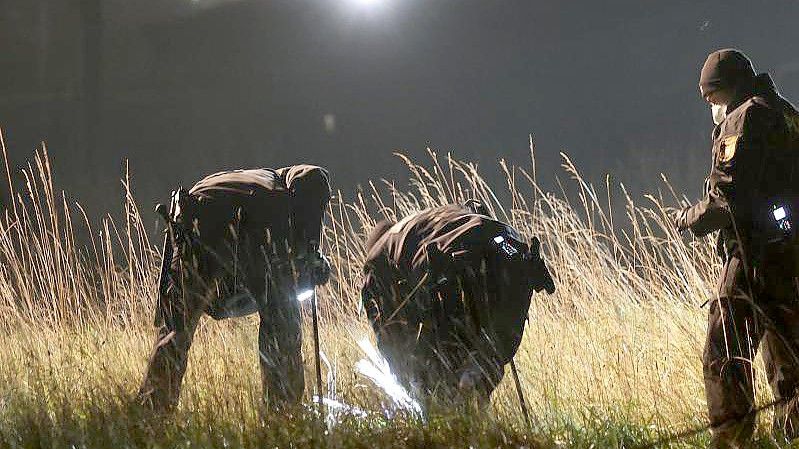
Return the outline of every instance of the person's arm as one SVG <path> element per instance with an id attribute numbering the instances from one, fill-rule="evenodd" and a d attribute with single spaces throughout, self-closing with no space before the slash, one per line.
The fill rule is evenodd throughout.
<path id="1" fill-rule="evenodd" d="M 293 245 L 297 246 L 297 249 L 310 247 L 311 242 L 320 243 L 323 220 L 331 195 L 331 191 L 328 171 L 320 167 L 309 165 L 298 165 L 278 170 L 279 174 L 284 177 L 286 186 L 292 197 L 291 212 Z"/>
<path id="2" fill-rule="evenodd" d="M 730 224 L 730 209 L 719 182 L 714 183 L 711 175 L 711 185 L 703 198 L 698 202 L 690 206 L 683 209 L 678 215 L 676 219 L 677 230 L 682 231 L 690 229 L 696 236 L 701 237 L 726 227 Z"/>
<path id="3" fill-rule="evenodd" d="M 752 213 L 758 196 L 757 192 L 762 182 L 763 168 L 768 149 L 768 141 L 776 124 L 776 119 L 772 110 L 759 105 L 753 105 L 745 112 L 739 134 L 733 133 L 723 138 L 723 145 L 714 156 L 714 167 L 708 179 L 709 185 L 703 198 L 697 203 L 682 210 L 676 220 L 677 229 L 681 231 L 689 229 L 699 237 L 730 226 L 734 217 L 746 217 Z"/>

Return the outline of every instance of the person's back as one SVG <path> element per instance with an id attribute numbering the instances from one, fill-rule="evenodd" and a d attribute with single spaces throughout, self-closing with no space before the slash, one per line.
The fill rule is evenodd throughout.
<path id="1" fill-rule="evenodd" d="M 278 170 L 255 169 L 220 172 L 203 178 L 187 191 L 180 189 L 174 193 L 167 217 L 169 234 L 165 244 L 162 278 L 156 310 L 157 344 L 140 391 L 141 401 L 159 409 L 171 408 L 177 403 L 192 337 L 199 318 L 204 312 L 217 319 L 260 313 L 259 353 L 264 389 L 277 403 L 297 403 L 304 391 L 298 292 L 326 282 L 329 274 L 329 264 L 319 251 L 322 221 L 330 196 L 328 174 L 323 168 L 307 165 L 297 165 Z"/>
<path id="2" fill-rule="evenodd" d="M 264 254 L 247 254 L 252 245 L 242 244 L 244 240 L 253 240 L 267 244 L 270 255 L 290 246 L 290 220 L 291 196 L 283 180 L 274 169 L 250 169 L 220 172 L 205 177 L 188 190 L 188 195 L 180 204 L 174 218 L 175 223 L 189 231 L 210 257 L 208 263 L 217 262 L 217 266 L 211 270 L 224 270 L 233 258 L 243 261 L 250 257 L 249 263 L 257 264 L 264 259 Z"/>
<path id="3" fill-rule="evenodd" d="M 366 277 L 362 291 L 364 306 L 375 330 L 379 347 L 402 382 L 408 385 L 416 385 L 427 395 L 437 389 L 447 397 L 466 383 L 487 398 L 502 377 L 502 368 L 512 358 L 520 343 L 533 289 L 550 288 L 551 280 L 537 252 L 526 245 L 517 231 L 505 224 L 460 205 L 446 205 L 419 212 L 395 224 L 380 224 L 369 238 L 367 246 Z"/>
<path id="4" fill-rule="evenodd" d="M 207 229 L 197 229 L 202 239 L 204 231 L 208 236 L 207 240 L 220 240 L 232 225 L 237 232 L 262 232 L 267 229 L 269 234 L 263 237 L 276 246 L 273 250 L 283 252 L 288 248 L 297 254 L 305 251 L 310 241 L 319 241 L 322 220 L 330 195 L 329 178 L 327 172 L 319 167 L 310 165 L 297 165 L 275 170 L 267 168 L 226 171 L 210 175 L 197 182 L 188 192 L 196 206 L 193 211 L 183 211 L 189 222 L 196 221 Z M 199 218 L 194 214 L 203 214 Z"/>

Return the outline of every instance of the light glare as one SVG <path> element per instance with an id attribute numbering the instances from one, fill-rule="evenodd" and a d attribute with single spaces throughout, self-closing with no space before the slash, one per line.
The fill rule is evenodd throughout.
<path id="1" fill-rule="evenodd" d="M 417 417 L 424 419 L 424 414 L 421 404 L 410 396 L 406 389 L 400 384 L 389 366 L 388 362 L 376 348 L 371 343 L 368 339 L 364 338 L 358 341 L 358 345 L 367 357 L 367 359 L 361 359 L 355 365 L 356 371 L 368 378 L 390 398 L 398 408 L 403 409 L 410 412 Z M 392 412 L 389 410 L 383 409 L 387 416 Z"/>
<path id="2" fill-rule="evenodd" d="M 349 0 L 350 4 L 355 7 L 366 9 L 377 9 L 381 7 L 385 0 Z"/>
<path id="3" fill-rule="evenodd" d="M 312 289 L 308 289 L 303 291 L 297 295 L 297 301 L 302 302 L 303 302 L 309 299 L 313 296 L 314 292 Z"/>

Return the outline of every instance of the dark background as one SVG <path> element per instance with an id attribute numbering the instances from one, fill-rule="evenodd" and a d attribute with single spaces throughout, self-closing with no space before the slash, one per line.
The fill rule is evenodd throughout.
<path id="1" fill-rule="evenodd" d="M 771 72 L 786 97 L 799 99 L 799 0 L 700 1 L 422 0 L 0 0 L 0 122 L 15 165 L 24 162 L 41 141 L 46 141 L 60 185 L 94 212 L 120 210 L 124 161 L 129 160 L 135 194 L 145 209 L 179 183 L 188 186 L 205 174 L 227 168 L 274 167 L 306 160 L 330 168 L 336 187 L 349 193 L 368 179 L 405 176 L 394 150 L 424 158 L 426 146 L 479 162 L 491 177 L 498 179 L 497 158 L 529 166 L 528 133 L 536 142 L 539 173 L 544 183 L 552 183 L 563 150 L 595 181 L 609 173 L 636 193 L 655 189 L 662 171 L 692 195 L 698 191 L 709 164 L 710 112 L 697 93 L 698 72 L 708 52 L 732 45 L 749 53 L 759 70 Z M 325 128 L 325 115 L 335 116 L 335 127 Z"/>

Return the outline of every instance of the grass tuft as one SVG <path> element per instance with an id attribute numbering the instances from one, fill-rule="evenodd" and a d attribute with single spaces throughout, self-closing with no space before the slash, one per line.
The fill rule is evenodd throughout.
<path id="1" fill-rule="evenodd" d="M 255 319 L 202 322 L 193 348 L 181 403 L 173 417 L 152 417 L 130 402 L 139 384 L 154 336 L 151 323 L 160 255 L 143 222 L 126 173 L 122 220 L 100 217 L 96 229 L 79 204 L 55 189 L 46 149 L 40 150 L 24 171 L 25 185 L 12 187 L 15 200 L 0 219 L 0 443 L 5 447 L 317 447 L 361 448 L 482 447 L 637 447 L 706 423 L 700 359 L 706 315 L 698 306 L 711 296 L 719 265 L 709 239 L 685 240 L 675 233 L 668 218 L 669 208 L 684 200 L 663 183 L 664 194 L 650 195 L 637 204 L 620 185 L 598 189 L 584 180 L 570 160 L 563 155 L 564 182 L 559 192 L 545 191 L 535 183 L 536 174 L 499 162 L 508 181 L 499 187 L 487 184 L 474 164 L 431 153 L 425 166 L 400 155 L 412 175 L 409 187 L 399 188 L 392 181 L 373 182 L 353 199 L 333 198 L 323 244 L 333 263 L 333 280 L 320 291 L 323 348 L 336 372 L 335 381 L 339 399 L 370 412 L 368 419 L 346 418 L 323 436 L 310 409 L 277 414 L 261 407 Z M 533 431 L 524 428 L 511 378 L 507 375 L 488 410 L 434 414 L 426 424 L 409 417 L 386 418 L 380 411 L 385 398 L 354 374 L 354 365 L 361 355 L 355 341 L 371 333 L 358 303 L 365 235 L 380 217 L 397 219 L 424 208 L 475 197 L 527 236 L 537 235 L 559 289 L 554 296 L 536 295 L 529 312 L 530 320 L 517 358 L 525 394 L 536 421 Z M 706 433 L 670 443 L 675 448 L 707 445 Z M 758 445 L 771 447 L 766 426 L 760 426 Z M 759 402 L 767 402 L 767 388 L 761 375 Z M 306 360 L 311 360 L 311 343 L 305 337 Z M 77 241 L 82 234 L 90 236 L 86 245 Z M 624 201 L 611 203 L 618 193 Z"/>

